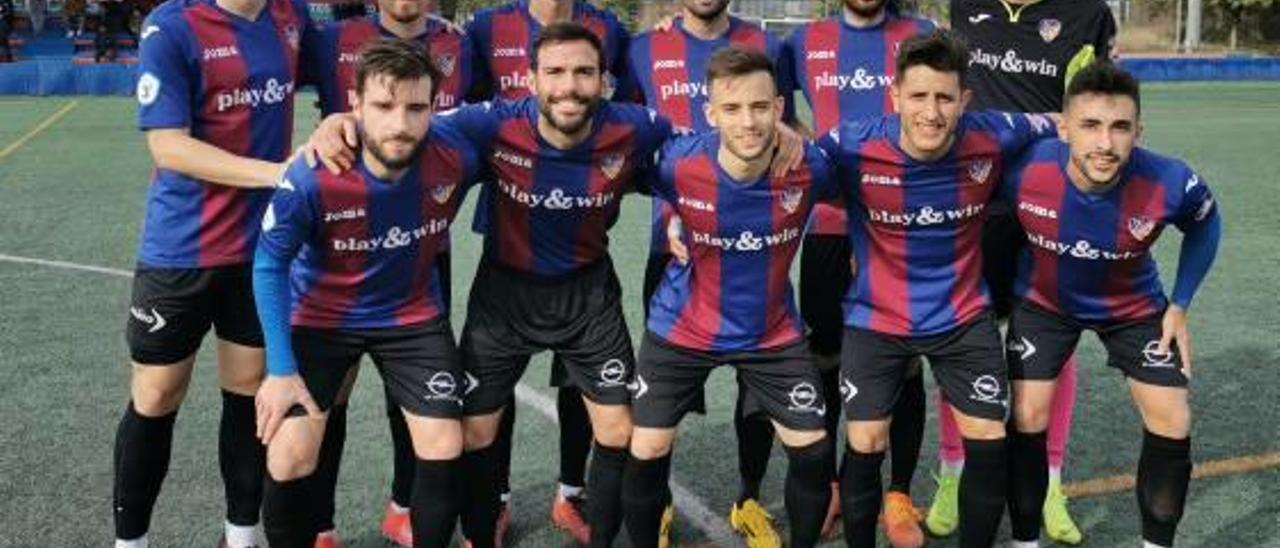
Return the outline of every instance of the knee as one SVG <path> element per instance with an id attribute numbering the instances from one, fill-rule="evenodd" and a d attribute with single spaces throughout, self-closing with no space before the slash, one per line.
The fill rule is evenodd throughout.
<path id="1" fill-rule="evenodd" d="M 1148 431 L 1166 438 L 1177 439 L 1183 439 L 1189 437 L 1191 421 L 1191 412 L 1188 404 L 1179 406 L 1172 406 L 1152 412 L 1148 411 L 1144 417 L 1145 427 Z"/>
<path id="2" fill-rule="evenodd" d="M 1030 433 L 1037 433 L 1047 430 L 1050 416 L 1050 406 L 1047 402 L 1033 401 L 1029 399 L 1020 399 L 1015 397 L 1013 414 L 1015 427 L 1019 432 Z"/>
<path id="3" fill-rule="evenodd" d="M 999 440 L 1005 438 L 1006 434 L 1005 424 L 1001 421 L 982 419 L 975 419 L 971 418 L 960 423 L 961 434 L 965 439 L 974 440 Z"/>
<path id="4" fill-rule="evenodd" d="M 647 437 L 636 437 L 631 440 L 630 447 L 630 452 L 633 457 L 639 460 L 655 460 L 670 454 L 672 444 L 670 440 Z"/>
<path id="5" fill-rule="evenodd" d="M 453 460 L 462 454 L 464 444 L 463 435 L 461 429 L 456 421 L 433 419 L 427 424 L 417 424 L 410 422 L 411 437 L 413 438 L 414 452 L 418 459 L 425 460 Z"/>
<path id="6" fill-rule="evenodd" d="M 255 395 L 265 375 L 265 370 L 260 364 L 256 366 L 252 364 L 237 363 L 233 364 L 225 364 L 219 368 L 219 377 L 221 386 L 226 391 L 245 396 L 251 396 Z"/>
<path id="7" fill-rule="evenodd" d="M 498 433 L 498 423 L 500 416 L 498 412 L 493 414 L 464 418 L 463 423 L 463 445 L 466 451 L 482 450 L 492 445 L 496 440 Z"/>
<path id="8" fill-rule="evenodd" d="M 887 420 L 883 425 L 865 426 L 852 426 L 848 428 L 847 436 L 848 445 L 854 450 L 860 453 L 881 453 L 886 451 L 888 443 L 888 425 Z"/>
<path id="9" fill-rule="evenodd" d="M 604 413 L 597 413 L 592 417 L 593 421 L 592 425 L 594 438 L 597 443 L 610 447 L 626 447 L 630 443 L 632 432 L 632 425 L 628 409 L 623 406 L 615 406 L 619 409 Z"/>
<path id="10" fill-rule="evenodd" d="M 178 410 L 185 395 L 186 387 L 182 385 L 163 386 L 155 383 L 135 382 L 131 391 L 134 410 L 141 416 L 154 418 L 170 414 Z"/>
<path id="11" fill-rule="evenodd" d="M 318 451 L 299 446 L 299 444 L 273 443 L 269 448 L 267 458 L 267 471 L 273 480 L 280 482 L 295 480 L 309 476 L 316 470 L 318 458 Z"/>

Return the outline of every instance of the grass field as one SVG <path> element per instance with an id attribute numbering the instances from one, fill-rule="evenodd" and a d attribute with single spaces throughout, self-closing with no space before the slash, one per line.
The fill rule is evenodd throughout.
<path id="1" fill-rule="evenodd" d="M 125 98 L 37 99 L 0 98 L 0 418 L 0 546 L 106 546 L 111 537 L 111 454 L 115 426 L 127 398 L 127 356 L 123 335 L 138 226 L 141 219 L 150 161 L 133 123 L 134 104 Z M 1214 188 L 1226 218 L 1226 232 L 1216 269 L 1196 299 L 1192 322 L 1195 351 L 1193 456 L 1209 475 L 1193 482 L 1179 546 L 1280 546 L 1280 281 L 1280 148 L 1280 84 L 1201 84 L 1149 87 L 1143 104 L 1150 147 L 1188 159 Z M 1089 336 L 1082 350 L 1079 398 L 1065 477 L 1079 494 L 1072 505 L 1090 546 L 1137 546 L 1137 508 L 1122 476 L 1135 468 L 1141 428 L 1118 373 L 1104 367 L 1100 345 Z M 215 447 L 219 398 L 210 351 L 206 347 L 178 423 L 172 465 L 151 532 L 153 546 L 214 546 L 221 528 L 222 502 Z M 696 498 L 680 508 L 679 543 L 727 545 L 725 518 L 738 484 L 731 419 L 734 386 L 729 370 L 721 370 L 709 381 L 709 415 L 686 420 L 672 476 Z M 351 546 L 380 546 L 376 530 L 390 478 L 389 446 L 377 377 L 367 370 L 354 398 L 339 498 L 338 530 Z M 547 361 L 543 355 L 525 377 L 513 468 L 515 543 L 524 546 L 563 545 L 565 538 L 548 527 L 546 517 L 556 475 L 555 427 L 541 410 L 554 394 L 547 386 Z M 639 290 L 647 242 L 648 203 L 632 196 L 612 234 L 614 259 L 624 286 L 630 324 L 636 337 L 641 331 Z M 477 259 L 477 237 L 460 231 L 454 238 L 455 303 L 463 303 Z M 915 491 L 917 505 L 926 505 L 932 493 L 936 425 L 931 415 Z M 768 507 L 781 519 L 784 454 L 776 448 L 764 494 Z M 1178 238 L 1172 230 L 1157 251 L 1170 284 Z M 299 127 L 309 127 L 313 116 L 300 99 Z M 33 264 L 17 258 L 64 261 L 70 264 Z M 75 269 L 76 264 L 107 267 L 99 272 Z M 454 326 L 461 326 L 464 309 L 454 311 Z M 469 226 L 470 207 L 457 223 Z"/>

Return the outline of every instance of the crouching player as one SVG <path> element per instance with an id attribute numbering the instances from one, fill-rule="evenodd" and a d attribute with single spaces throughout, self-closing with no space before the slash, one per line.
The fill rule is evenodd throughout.
<path id="1" fill-rule="evenodd" d="M 1214 201 L 1203 180 L 1181 161 L 1135 146 L 1141 132 L 1139 87 L 1132 75 L 1108 63 L 1095 63 L 1082 70 L 1069 85 L 1059 140 L 1039 141 L 1007 175 L 1003 189 L 1031 244 L 1023 255 L 1016 287 L 1022 300 L 1013 313 L 1008 336 L 1015 431 L 1011 436 L 1011 512 L 1014 539 L 1018 546 L 1037 546 L 1047 482 L 1046 431 L 1057 378 L 1085 329 L 1097 333 L 1108 352 L 1109 364 L 1126 375 L 1130 392 L 1143 419 L 1144 433 L 1136 484 L 1145 547 L 1170 547 L 1183 510 L 1191 470 L 1188 383 L 1191 367 L 1187 312 L 1194 293 L 1211 266 L 1220 238 L 1220 218 Z M 1150 249 L 1169 223 L 1185 233 L 1171 300 L 1165 296 Z"/>
<path id="2" fill-rule="evenodd" d="M 461 503 L 462 399 L 467 387 L 445 307 L 435 260 L 446 244 L 450 225 L 478 163 L 472 148 L 445 128 L 431 125 L 433 96 L 441 76 L 420 45 L 398 40 L 378 40 L 362 49 L 351 103 L 362 132 L 356 167 L 338 176 L 296 160 L 281 181 L 264 218 L 261 242 L 254 262 L 254 291 L 266 341 L 268 376 L 257 396 L 258 434 L 268 447 L 264 523 L 272 547 L 310 547 L 321 524 L 312 481 L 326 424 L 326 416 L 351 368 L 369 353 L 405 416 L 417 461 L 411 498 L 411 519 L 415 546 L 444 546 L 450 541 Z"/>

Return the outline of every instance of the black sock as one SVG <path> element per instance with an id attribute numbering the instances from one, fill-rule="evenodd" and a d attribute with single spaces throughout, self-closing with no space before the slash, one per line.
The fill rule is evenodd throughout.
<path id="1" fill-rule="evenodd" d="M 386 411 L 392 445 L 393 467 L 393 476 L 391 488 L 391 498 L 394 503 L 401 508 L 409 508 L 411 504 L 412 492 L 415 474 L 416 459 L 406 420 L 402 410 L 389 393 L 385 393 Z"/>
<path id="2" fill-rule="evenodd" d="M 844 532 L 847 546 L 861 548 L 875 548 L 877 519 L 881 509 L 882 491 L 881 466 L 885 456 L 884 452 L 862 453 L 847 447 L 843 463 L 840 489 Z"/>
<path id="3" fill-rule="evenodd" d="M 258 524 L 263 495 L 266 452 L 256 435 L 256 414 L 254 397 L 241 395 L 222 390 L 223 402 L 219 438 L 219 459 L 226 500 L 227 521 L 235 525 L 251 526 Z"/>
<path id="4" fill-rule="evenodd" d="M 514 429 L 516 418 L 516 401 L 513 395 L 507 402 L 500 420 L 498 433 L 493 444 L 494 451 L 497 459 L 495 471 L 497 482 L 497 493 L 496 498 L 500 498 L 501 495 L 510 493 L 510 475 L 514 433 Z"/>
<path id="5" fill-rule="evenodd" d="M 464 535 L 472 544 L 473 548 L 489 548 L 493 546 L 496 522 L 499 511 L 499 482 L 496 474 L 498 467 L 498 455 L 494 445 L 482 449 L 465 452 L 462 459 L 466 487 L 461 515 L 461 519 Z"/>
<path id="6" fill-rule="evenodd" d="M 1136 489 L 1138 502 L 1142 517 L 1143 540 L 1162 546 L 1173 546 L 1176 530 L 1184 509 L 1192 465 L 1190 458 L 1190 438 L 1171 439 L 1144 430 L 1144 436 L 1138 468 Z"/>
<path id="7" fill-rule="evenodd" d="M 905 379 L 900 395 L 893 409 L 890 430 L 890 450 L 891 472 L 889 490 L 909 494 L 912 481 L 918 461 L 923 440 L 926 415 L 926 396 L 922 374 Z"/>
<path id="8" fill-rule="evenodd" d="M 580 391 L 573 387 L 561 387 L 557 394 L 557 407 L 560 429 L 559 447 L 560 451 L 560 467 L 559 482 L 568 486 L 581 487 L 585 486 L 585 473 L 593 436 L 590 420 Z"/>
<path id="9" fill-rule="evenodd" d="M 811 547 L 818 543 L 830 500 L 831 493 L 829 482 L 834 472 L 831 468 L 833 447 L 830 439 L 824 439 L 802 447 L 786 447 L 789 459 L 785 488 L 785 501 L 789 521 L 790 537 L 789 547 Z"/>
<path id="10" fill-rule="evenodd" d="M 146 417 L 138 414 L 130 401 L 119 423 L 115 442 L 113 503 L 116 538 L 126 540 L 135 539 L 147 534 L 153 508 L 166 475 L 169 464 L 176 411 L 160 417 Z"/>
<path id="11" fill-rule="evenodd" d="M 324 436 L 318 456 L 317 470 L 314 474 L 316 485 L 316 505 L 318 525 L 321 531 L 325 531 L 335 529 L 334 519 L 336 504 L 336 492 L 341 460 L 347 432 L 347 403 L 334 404 L 329 410 Z"/>
<path id="12" fill-rule="evenodd" d="M 622 523 L 621 495 L 624 472 L 628 457 L 627 448 L 614 448 L 595 443 L 593 449 L 593 457 L 590 465 L 587 485 L 588 511 L 588 522 L 591 527 L 591 546 L 600 548 L 612 546 Z"/>
<path id="13" fill-rule="evenodd" d="M 1012 533 L 1012 538 L 1016 541 L 1038 541 L 1048 481 L 1047 449 L 1046 444 L 1047 436 L 1046 432 L 1032 433 L 1015 432 L 1010 433 L 1009 442 L 1009 489 L 1008 502 Z"/>
<path id="14" fill-rule="evenodd" d="M 966 548 L 988 548 L 993 545 L 1003 515 L 1006 502 L 1006 486 L 1008 477 L 1006 439 L 984 440 L 964 439 L 965 463 L 959 487 L 960 546 Z"/>
<path id="15" fill-rule="evenodd" d="M 269 544 L 272 548 L 312 548 L 316 535 L 320 532 L 317 517 L 315 500 L 317 488 L 314 475 L 282 482 L 267 475 L 265 482 L 265 490 L 263 508 L 263 530 Z"/>
<path id="16" fill-rule="evenodd" d="M 842 423 L 843 423 L 841 409 L 838 402 L 843 402 L 843 398 L 840 393 L 839 382 L 839 366 L 820 372 L 823 385 L 824 401 L 828 403 L 828 411 L 824 416 L 824 427 L 828 438 L 831 442 L 833 447 L 831 454 L 831 469 L 833 473 L 830 482 L 839 482 L 838 451 L 834 449 L 839 446 L 839 430 Z"/>
<path id="17" fill-rule="evenodd" d="M 649 548 L 656 547 L 658 543 L 662 515 L 666 506 L 671 457 L 670 454 L 651 460 L 640 460 L 630 456 L 627 462 L 624 478 L 623 497 L 623 504 L 628 533 L 633 547 L 638 548 Z"/>
<path id="18" fill-rule="evenodd" d="M 748 391 L 739 383 L 734 415 L 734 425 L 736 433 L 740 479 L 740 493 L 738 499 L 739 504 L 748 499 L 760 499 L 760 486 L 766 474 L 773 444 L 774 433 L 771 422 L 759 415 L 744 416 L 744 398 Z"/>
<path id="19" fill-rule="evenodd" d="M 455 525 L 458 518 L 463 487 L 462 464 L 460 458 L 445 460 L 416 460 L 411 510 L 411 521 L 415 548 L 426 547 L 446 547 L 451 542 Z"/>

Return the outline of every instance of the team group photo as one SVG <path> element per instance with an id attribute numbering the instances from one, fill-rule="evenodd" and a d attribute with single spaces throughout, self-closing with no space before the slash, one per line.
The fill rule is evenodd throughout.
<path id="1" fill-rule="evenodd" d="M 282 0 L 104 0 L 79 6 L 51 0 L 6 0 L 0 15 L 0 202 L 1 372 L 5 419 L 0 546 L 285 548 L 583 546 L 685 547 L 1280 547 L 1280 288 L 1275 235 L 1280 228 L 1280 2 L 1229 0 L 368 0 L 352 3 Z"/>

